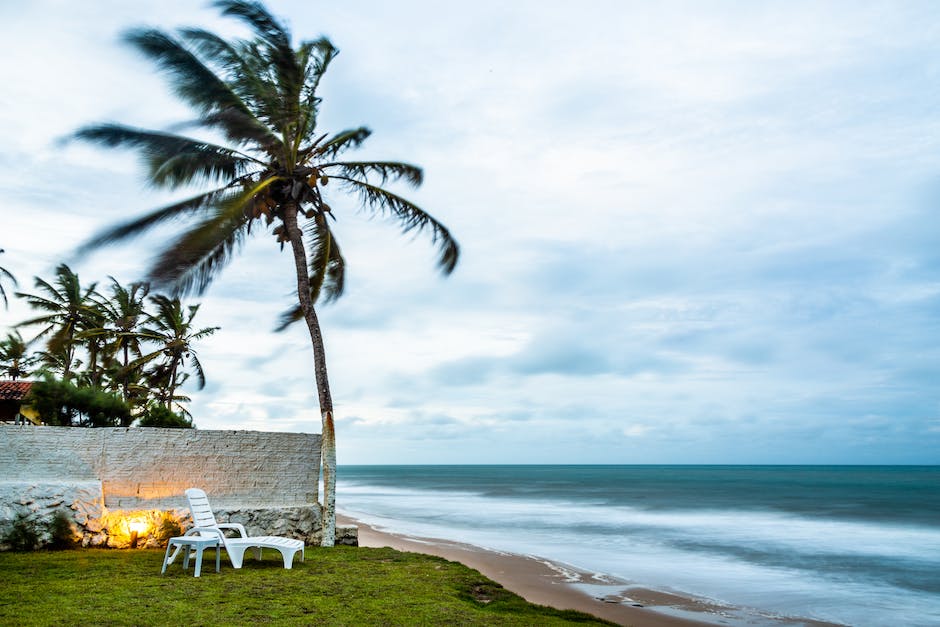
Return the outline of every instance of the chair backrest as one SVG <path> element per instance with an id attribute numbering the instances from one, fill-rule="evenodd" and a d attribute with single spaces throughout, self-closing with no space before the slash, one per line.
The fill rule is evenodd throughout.
<path id="1" fill-rule="evenodd" d="M 218 524 L 215 518 L 206 494 L 203 490 L 196 488 L 191 488 L 184 491 L 188 500 L 194 526 L 199 527 L 216 527 Z"/>

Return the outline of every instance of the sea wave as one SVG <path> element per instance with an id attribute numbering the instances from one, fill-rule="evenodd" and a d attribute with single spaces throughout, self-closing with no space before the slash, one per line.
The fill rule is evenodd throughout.
<path id="1" fill-rule="evenodd" d="M 545 498 L 544 490 L 518 491 L 496 498 L 482 486 L 456 490 L 379 485 L 359 480 L 340 480 L 337 498 L 343 510 L 378 529 L 415 536 L 443 538 L 497 550 L 532 555 L 651 587 L 700 596 L 720 602 L 791 616 L 801 616 L 856 625 L 940 625 L 940 528 L 919 524 L 835 519 L 762 509 L 665 509 L 623 504 L 602 504 L 595 499 Z"/>

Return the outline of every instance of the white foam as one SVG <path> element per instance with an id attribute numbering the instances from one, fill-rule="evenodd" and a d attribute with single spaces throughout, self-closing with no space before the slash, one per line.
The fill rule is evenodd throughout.
<path id="1" fill-rule="evenodd" d="M 495 527 L 509 523 L 529 530 L 542 527 L 575 528 L 593 528 L 618 533 L 625 529 L 639 530 L 645 527 L 660 533 L 670 531 L 737 545 L 819 554 L 860 555 L 940 562 L 940 529 L 923 527 L 838 520 L 810 519 L 788 514 L 762 511 L 736 512 L 702 510 L 660 512 L 628 507 L 520 499 L 495 499 L 472 493 L 409 490 L 340 484 L 343 503 L 354 509 L 380 511 L 401 523 L 411 521 L 423 525 L 429 521 L 478 527 L 490 520 Z M 478 517 L 477 512 L 487 512 L 485 519 Z"/>
<path id="2" fill-rule="evenodd" d="M 830 557 L 903 560 L 940 567 L 940 530 L 924 527 L 807 518 L 768 511 L 740 512 L 714 511 L 654 511 L 638 508 L 517 498 L 494 498 L 475 493 L 388 488 L 339 482 L 338 498 L 345 512 L 379 529 L 420 537 L 444 538 L 496 550 L 537 556 L 571 582 L 581 581 L 576 570 L 633 581 L 645 586 L 696 595 L 722 603 L 755 608 L 784 615 L 808 617 L 862 626 L 891 624 L 940 625 L 940 597 L 917 592 L 864 578 L 826 575 L 805 567 L 776 567 L 720 553 L 722 544 L 762 552 L 820 558 Z M 576 565 L 570 571 L 560 564 Z M 703 543 L 715 548 L 702 550 Z"/>

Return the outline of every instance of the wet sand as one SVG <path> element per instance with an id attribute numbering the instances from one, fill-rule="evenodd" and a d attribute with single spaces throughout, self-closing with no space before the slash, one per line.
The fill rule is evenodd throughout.
<path id="1" fill-rule="evenodd" d="M 461 563 L 476 570 L 531 602 L 561 609 L 579 610 L 619 624 L 637 627 L 688 627 L 710 625 L 741 627 L 773 626 L 786 627 L 831 625 L 817 621 L 775 617 L 715 604 L 704 600 L 651 590 L 623 581 L 601 578 L 565 565 L 557 564 L 536 557 L 500 552 L 448 540 L 412 537 L 378 530 L 347 516 L 337 515 L 337 525 L 358 525 L 360 547 L 389 547 L 399 550 L 433 555 Z"/>

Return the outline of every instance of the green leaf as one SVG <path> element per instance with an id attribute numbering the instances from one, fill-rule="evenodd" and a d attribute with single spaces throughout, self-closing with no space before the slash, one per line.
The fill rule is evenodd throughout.
<path id="1" fill-rule="evenodd" d="M 448 275 L 455 269 L 459 256 L 459 246 L 446 227 L 420 208 L 403 198 L 379 187 L 360 180 L 341 176 L 333 176 L 343 182 L 344 187 L 349 191 L 358 193 L 361 205 L 369 211 L 382 215 L 391 215 L 397 218 L 405 233 L 415 230 L 419 232 L 426 230 L 430 230 L 432 243 L 436 245 L 439 251 L 438 266 L 443 274 Z"/>
<path id="2" fill-rule="evenodd" d="M 410 164 L 395 162 L 380 162 L 334 162 L 322 164 L 320 169 L 335 168 L 343 175 L 350 178 L 360 178 L 365 179 L 371 174 L 379 176 L 383 185 L 389 181 L 403 179 L 414 187 L 420 186 L 423 181 L 423 172 L 421 168 Z"/>
<path id="3" fill-rule="evenodd" d="M 333 159 L 339 154 L 350 148 L 357 148 L 371 135 L 371 131 L 367 128 L 361 127 L 356 129 L 349 129 L 335 135 L 322 144 L 316 145 L 309 150 L 313 156 L 323 158 Z"/>
<path id="4" fill-rule="evenodd" d="M 129 147 L 139 151 L 148 167 L 149 180 L 154 186 L 173 189 L 186 184 L 207 182 L 227 181 L 247 173 L 250 167 L 260 162 L 236 151 L 209 143 L 174 134 L 144 130 L 117 124 L 100 124 L 85 127 L 74 133 L 76 138 L 111 147 Z"/>
<path id="5" fill-rule="evenodd" d="M 230 188 L 225 187 L 201 194 L 150 212 L 138 218 L 120 224 L 105 230 L 96 235 L 78 248 L 75 254 L 82 255 L 94 249 L 140 235 L 160 224 L 170 220 L 191 216 L 200 212 L 206 211 L 217 203 L 227 194 L 233 193 Z"/>
<path id="6" fill-rule="evenodd" d="M 239 96 L 222 80 L 190 51 L 168 34 L 152 28 L 142 28 L 128 31 L 123 38 L 154 61 L 170 75 L 171 82 L 176 93 L 202 113 L 207 113 L 233 108 L 248 114 L 249 110 Z"/>
<path id="7" fill-rule="evenodd" d="M 175 295 L 194 293 L 201 294 L 208 286 L 217 273 L 226 265 L 248 234 L 248 226 L 253 218 L 245 210 L 257 194 L 279 179 L 273 176 L 239 193 L 234 193 L 224 198 L 213 207 L 208 217 L 196 226 L 186 231 L 161 253 L 148 274 L 148 278 L 155 286 L 168 289 Z"/>

